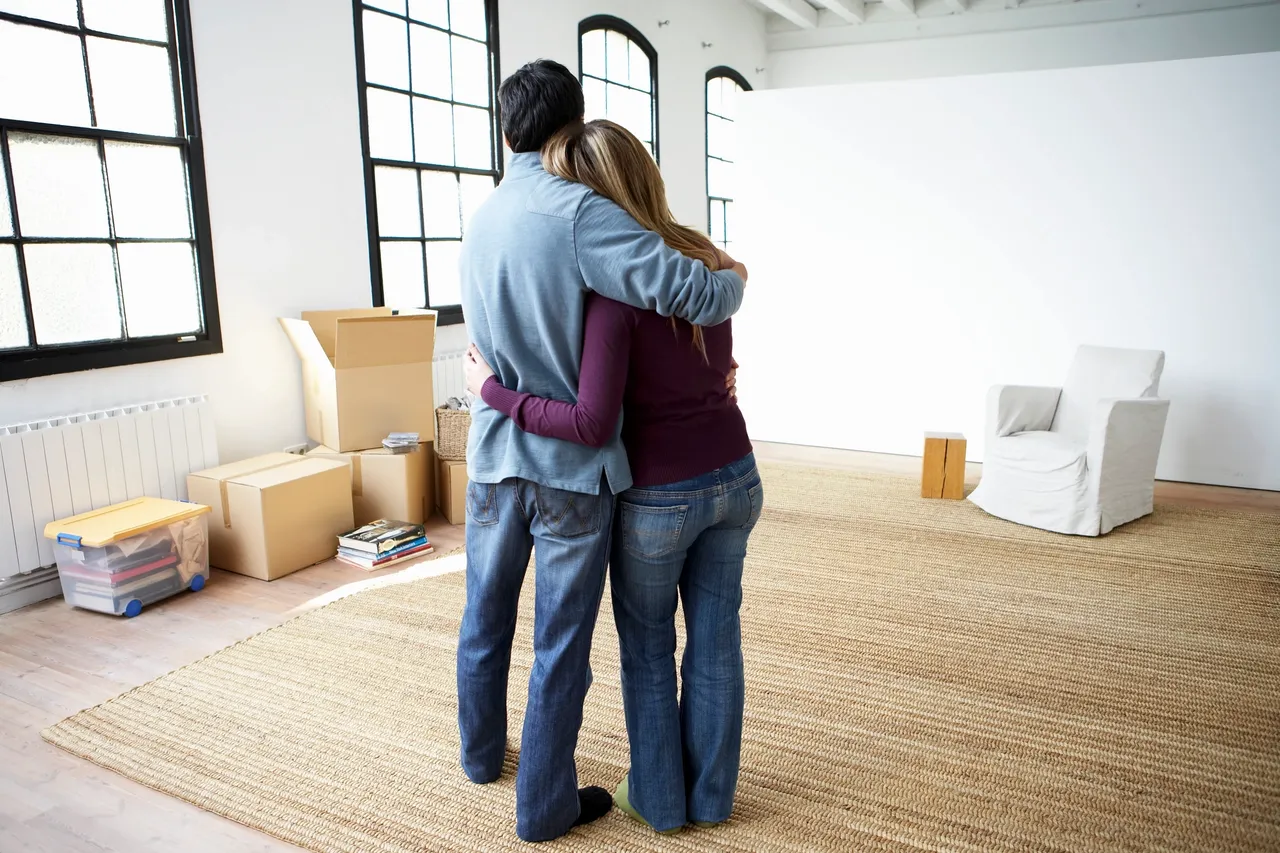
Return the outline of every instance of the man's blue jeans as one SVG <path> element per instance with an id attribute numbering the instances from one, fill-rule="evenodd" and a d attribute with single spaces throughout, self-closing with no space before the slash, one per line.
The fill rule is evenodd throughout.
<path id="1" fill-rule="evenodd" d="M 624 705 L 632 762 L 629 780 L 629 802 L 655 830 L 663 831 L 695 822 L 720 822 L 730 817 L 738 778 L 744 707 L 744 680 L 739 612 L 742 599 L 742 578 L 748 538 L 762 511 L 763 489 L 752 454 L 709 474 L 675 484 L 629 490 L 618 497 L 618 530 L 614 541 L 611 577 L 614 616 L 620 640 Z M 682 692 L 678 698 L 675 667 L 677 599 L 683 604 L 687 640 L 681 670 Z"/>
<path id="2" fill-rule="evenodd" d="M 603 482 L 599 496 L 563 491 L 519 479 L 510 479 L 498 484 L 471 483 L 468 488 L 466 534 L 466 603 L 461 627 L 457 663 L 462 767 L 471 780 L 482 784 L 501 776 L 506 748 L 508 675 L 520 593 L 532 549 L 536 546 L 534 637 L 535 659 L 530 678 L 517 781 L 517 835 L 527 841 L 547 840 L 567 833 L 579 816 L 578 784 L 574 757 L 589 681 L 590 648 L 603 590 L 612 530 L 613 497 Z"/>

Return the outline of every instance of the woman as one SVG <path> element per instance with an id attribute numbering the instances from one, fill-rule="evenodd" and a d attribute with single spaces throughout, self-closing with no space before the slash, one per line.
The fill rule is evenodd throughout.
<path id="1" fill-rule="evenodd" d="M 730 817 L 739 769 L 744 690 L 739 613 L 747 539 L 761 512 L 763 495 L 744 421 L 724 378 L 733 371 L 731 323 L 704 330 L 592 294 L 588 298 L 578 403 L 571 404 L 504 389 L 474 346 L 468 353 L 468 387 L 489 405 L 511 417 L 523 431 L 600 447 L 614 437 L 625 405 L 621 436 L 628 453 L 635 486 L 619 496 L 611 568 L 614 615 L 620 639 L 624 704 L 633 766 L 614 796 L 621 809 L 660 832 L 675 832 L 689 821 L 708 826 Z M 659 169 L 640 141 L 612 121 L 595 121 L 566 129 L 543 148 L 543 164 L 550 173 L 585 184 L 616 203 L 672 247 L 717 269 L 735 263 L 702 235 L 677 223 L 670 213 Z M 682 665 L 683 694 L 677 697 L 675 612 L 683 601 L 687 639 Z"/>

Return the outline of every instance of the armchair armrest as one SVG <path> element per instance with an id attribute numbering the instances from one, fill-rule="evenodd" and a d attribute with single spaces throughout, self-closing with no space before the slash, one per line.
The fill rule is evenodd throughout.
<path id="1" fill-rule="evenodd" d="M 1169 408 L 1169 400 L 1153 398 L 1101 399 L 1094 411 L 1087 451 L 1087 466 L 1091 489 L 1096 496 L 1101 513 L 1101 532 L 1106 533 L 1115 526 L 1151 512 L 1155 475 Z"/>
<path id="2" fill-rule="evenodd" d="M 1061 389 L 1056 387 L 998 385 L 992 387 L 988 393 L 987 412 L 987 430 L 989 437 L 1000 437 L 1027 431 L 1046 431 L 1050 428 L 1057 410 Z"/>

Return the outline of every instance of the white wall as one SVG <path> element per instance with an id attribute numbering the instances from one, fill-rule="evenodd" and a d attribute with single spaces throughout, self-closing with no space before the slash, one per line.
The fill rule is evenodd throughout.
<path id="1" fill-rule="evenodd" d="M 1161 394 L 1173 400 L 1159 472 L 1166 479 L 1280 489 L 1280 240 L 1280 53 L 754 93 L 743 100 L 740 226 L 752 277 L 745 306 L 735 325 L 741 403 L 755 439 L 918 455 L 923 430 L 961 430 L 970 438 L 970 459 L 981 460 L 985 390 L 993 383 L 1061 384 L 1075 347 L 1082 343 L 1164 349 L 1168 360 Z"/>
<path id="2" fill-rule="evenodd" d="M 221 355 L 0 384 L 0 424 L 195 393 L 212 394 L 222 457 L 231 460 L 303 442 L 305 436 L 297 360 L 275 320 L 307 309 L 365 306 L 371 299 L 354 57 L 352 5 L 346 0 L 191 0 L 198 86 L 206 157 L 216 278 L 225 352 Z M 501 70 L 507 74 L 528 60 L 547 55 L 577 69 L 577 24 L 588 15 L 607 12 L 626 19 L 647 35 L 659 50 L 662 159 L 676 212 L 695 225 L 705 223 L 703 167 L 703 87 L 706 68 L 730 64 L 752 79 L 765 54 L 764 15 L 737 0 L 701 0 L 697 3 L 563 0 L 556 2 L 505 0 L 500 6 Z M 467 340 L 463 327 L 448 327 L 438 334 L 437 349 L 456 349 Z"/>
<path id="3" fill-rule="evenodd" d="M 779 88 L 1086 66 L 1192 58 L 1280 50 L 1280 4 L 1113 21 L 929 38 L 910 38 L 829 47 L 771 51 L 767 62 L 772 86 Z M 961 22 L 935 18 L 918 22 L 914 29 L 942 31 Z M 1057 9 L 1049 7 L 1039 10 L 1043 14 L 1085 13 L 1084 3 L 1074 7 Z M 877 29 L 901 26 L 880 24 L 865 26 L 865 38 L 872 38 Z M 973 11 L 960 18 L 974 17 L 993 14 Z"/>

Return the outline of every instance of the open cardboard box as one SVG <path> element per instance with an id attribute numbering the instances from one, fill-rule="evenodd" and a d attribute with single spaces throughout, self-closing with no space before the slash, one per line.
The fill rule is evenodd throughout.
<path id="1" fill-rule="evenodd" d="M 282 325 L 302 363 L 307 436 L 321 445 L 343 452 L 378 447 L 390 432 L 417 432 L 422 442 L 434 441 L 435 429 L 432 385 L 436 314 L 433 310 L 395 315 L 387 308 L 303 312 L 301 319 L 279 318 Z"/>

